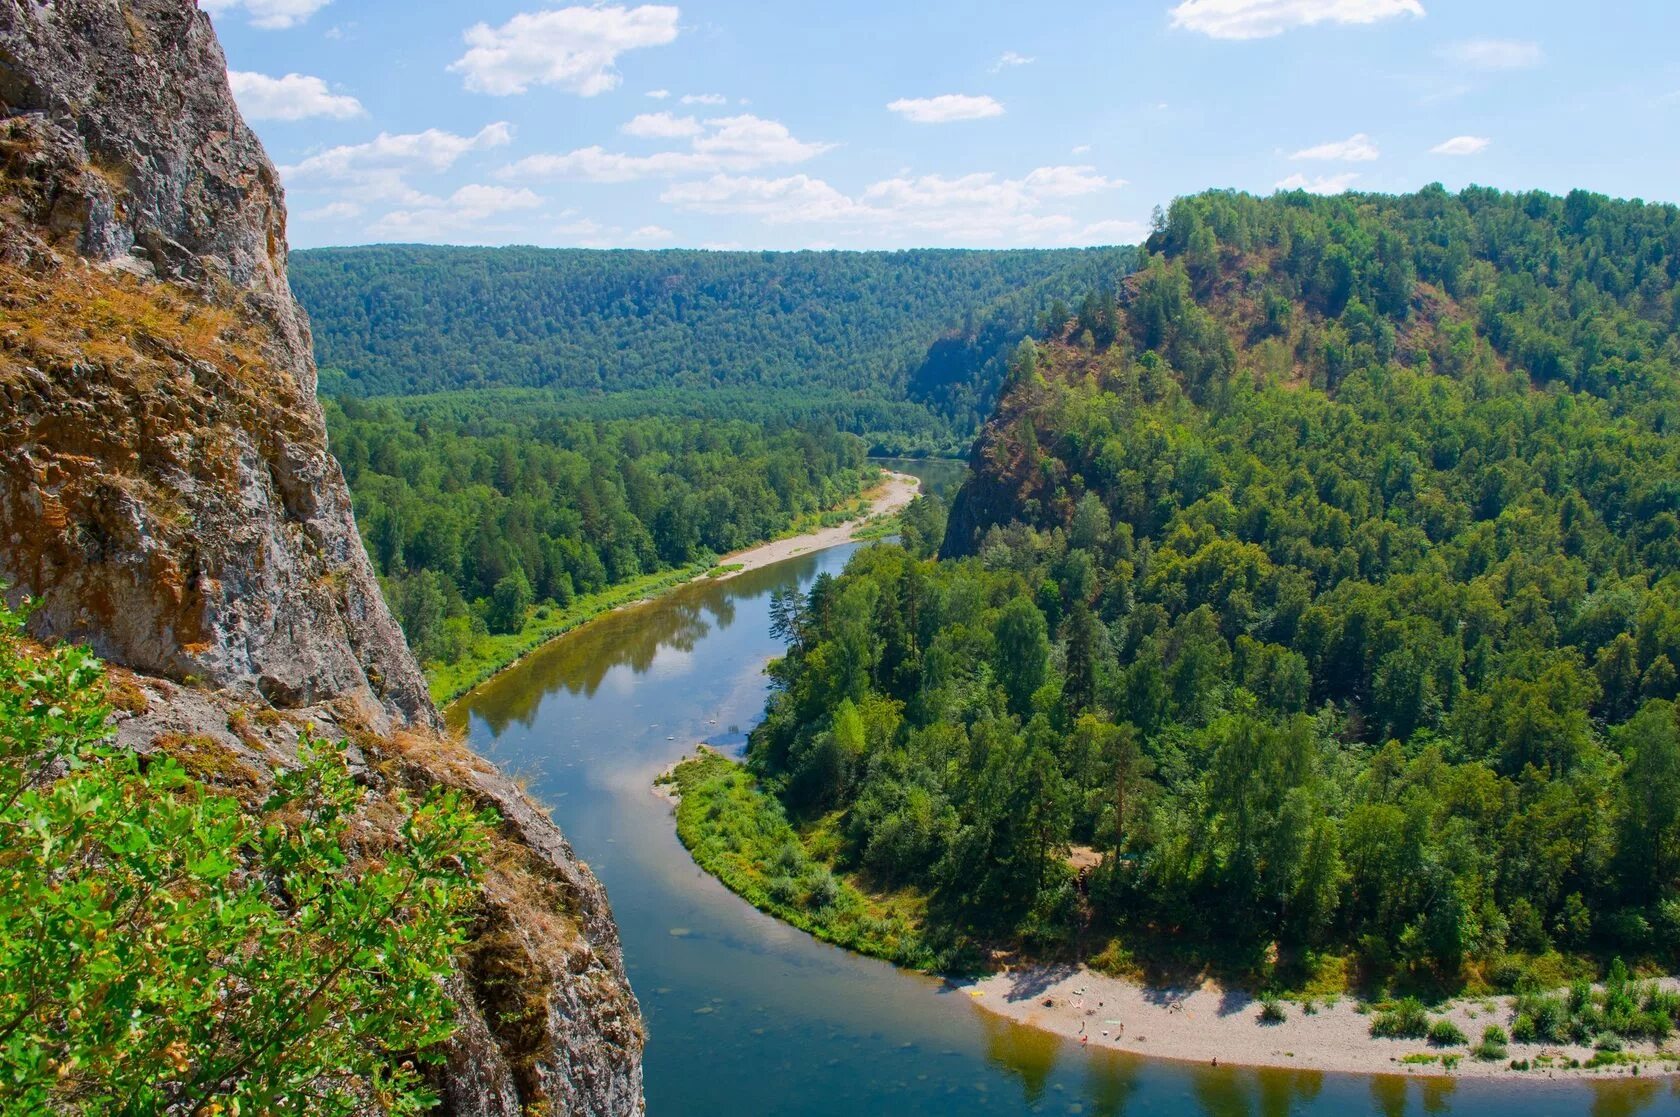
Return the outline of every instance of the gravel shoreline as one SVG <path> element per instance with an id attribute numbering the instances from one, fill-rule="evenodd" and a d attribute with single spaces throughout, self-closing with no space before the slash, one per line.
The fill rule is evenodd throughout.
<path id="1" fill-rule="evenodd" d="M 719 558 L 719 565 L 739 567 L 713 580 L 720 580 L 763 567 L 803 554 L 811 553 L 850 542 L 854 531 L 874 517 L 902 510 L 918 493 L 921 482 L 909 475 L 885 471 L 886 480 L 876 491 L 868 514 L 833 527 L 766 543 Z"/>
<path id="2" fill-rule="evenodd" d="M 1436 1048 L 1424 1041 L 1371 1038 L 1369 1015 L 1359 1013 L 1354 997 L 1317 1005 L 1309 1016 L 1297 1002 L 1284 1002 L 1287 1019 L 1280 1023 L 1261 1023 L 1259 1002 L 1248 994 L 1207 982 L 1195 988 L 1151 988 L 1075 966 L 1023 966 L 982 978 L 950 983 L 981 1009 L 1080 1043 L 1152 1057 L 1215 1065 L 1286 1068 L 1366 1074 L 1396 1074 L 1538 1081 L 1567 1078 L 1612 1079 L 1632 1076 L 1633 1067 L 1569 1068 L 1571 1058 L 1585 1065 L 1594 1052 L 1587 1046 L 1510 1044 L 1508 1058 L 1495 1062 L 1476 1061 L 1465 1047 Z M 1451 1018 L 1474 1044 L 1489 1023 L 1510 1029 L 1509 997 L 1465 998 L 1431 1015 Z M 1672 1041 L 1664 1052 L 1649 1044 L 1628 1044 L 1627 1051 L 1648 1056 L 1639 1075 L 1674 1075 L 1680 1068 L 1680 1050 Z M 1530 1061 L 1530 1070 L 1511 1070 L 1511 1059 Z M 1450 1069 L 1442 1064 L 1442 1054 L 1461 1056 Z M 1415 1061 L 1418 1056 L 1435 1056 L 1431 1062 Z M 1554 1065 L 1534 1065 L 1544 1057 Z"/>

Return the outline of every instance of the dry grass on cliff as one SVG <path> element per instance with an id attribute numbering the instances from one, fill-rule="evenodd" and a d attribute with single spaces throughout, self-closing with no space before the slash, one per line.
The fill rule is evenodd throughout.
<path id="1" fill-rule="evenodd" d="M 0 355 L 0 375 L 17 374 L 20 363 L 42 368 L 96 367 L 145 377 L 136 387 L 149 388 L 151 379 L 177 374 L 183 361 L 209 366 L 243 383 L 268 382 L 273 374 L 249 325 L 231 308 L 205 304 L 183 288 L 77 262 L 46 272 L 0 264 Z"/>

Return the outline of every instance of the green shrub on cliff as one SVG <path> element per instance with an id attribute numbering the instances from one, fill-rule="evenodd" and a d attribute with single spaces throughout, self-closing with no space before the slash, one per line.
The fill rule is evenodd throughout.
<path id="1" fill-rule="evenodd" d="M 0 1113 L 116 1113 L 419 1112 L 432 1102 L 415 1060 L 423 1062 L 452 1029 L 453 1007 L 443 988 L 476 894 L 476 860 L 486 840 L 485 822 L 454 792 L 433 793 L 417 804 L 397 795 L 398 817 L 374 820 L 340 748 L 302 740 L 298 768 L 276 774 L 265 801 L 248 804 L 203 784 L 162 752 L 147 758 L 108 745 L 104 667 L 82 647 L 35 648 L 21 637 L 21 616 L 0 604 L 0 1021 Z"/>

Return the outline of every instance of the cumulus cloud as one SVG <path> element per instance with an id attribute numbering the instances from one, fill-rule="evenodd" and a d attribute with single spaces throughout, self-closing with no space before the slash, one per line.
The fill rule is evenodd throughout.
<path id="1" fill-rule="evenodd" d="M 1491 142 L 1489 138 L 1467 135 L 1460 135 L 1442 142 L 1431 149 L 1432 154 L 1452 156 L 1468 156 L 1478 154 L 1488 147 Z"/>
<path id="2" fill-rule="evenodd" d="M 1276 183 L 1274 188 L 1281 191 L 1302 190 L 1312 194 L 1327 195 L 1343 193 L 1360 177 L 1357 172 L 1346 172 L 1340 174 L 1311 177 L 1298 173 Z"/>
<path id="3" fill-rule="evenodd" d="M 657 100 L 663 100 L 671 97 L 670 90 L 662 88 L 648 91 L 645 95 L 649 98 Z"/>
<path id="4" fill-rule="evenodd" d="M 253 72 L 228 71 L 230 86 L 242 112 L 247 119 L 293 121 L 316 117 L 347 119 L 362 115 L 364 110 L 355 97 L 331 93 L 323 78 L 292 73 L 277 78 Z"/>
<path id="5" fill-rule="evenodd" d="M 242 10 L 250 23 L 255 27 L 266 30 L 287 29 L 305 21 L 313 14 L 328 4 L 331 0 L 200 0 L 199 8 L 213 14 Z"/>
<path id="6" fill-rule="evenodd" d="M 1035 57 L 1024 55 L 1012 50 L 1004 52 L 992 65 L 991 70 L 995 73 L 1007 69 L 1027 65 L 1036 61 Z"/>
<path id="7" fill-rule="evenodd" d="M 1374 141 L 1367 134 L 1358 133 L 1344 140 L 1328 142 L 1294 152 L 1289 158 L 1296 160 L 1356 162 L 1374 161 L 1379 158 L 1380 152 Z"/>
<path id="8" fill-rule="evenodd" d="M 886 108 L 912 122 L 922 124 L 937 124 L 995 117 L 1004 114 L 1004 106 L 991 96 L 979 95 L 946 94 L 929 98 L 902 98 L 889 103 Z"/>
<path id="9" fill-rule="evenodd" d="M 709 105 L 714 106 L 727 104 L 728 99 L 725 95 L 714 93 L 706 93 L 704 94 L 685 94 L 680 99 L 681 103 L 687 105 Z"/>
<path id="10" fill-rule="evenodd" d="M 1016 243 L 1035 240 L 1070 240 L 1080 236 L 1080 224 L 1065 214 L 1045 211 L 1048 203 L 1119 187 L 1122 180 L 1107 178 L 1084 166 L 1047 166 L 1013 179 L 994 174 L 899 176 L 873 183 L 853 197 L 822 180 L 804 174 L 777 178 L 717 175 L 705 180 L 671 185 L 660 199 L 681 209 L 714 215 L 746 215 L 770 224 L 823 224 L 887 235 L 940 237 L 956 241 Z"/>
<path id="11" fill-rule="evenodd" d="M 632 231 L 629 235 L 629 239 L 640 242 L 663 242 L 672 240 L 675 236 L 673 231 L 662 226 L 649 224 L 642 226 Z"/>
<path id="12" fill-rule="evenodd" d="M 1424 17 L 1425 10 L 1420 0 L 1182 0 L 1170 13 L 1172 26 L 1219 39 L 1244 40 L 1275 36 L 1293 28 L 1321 24 L 1370 24 L 1403 15 Z"/>
<path id="13" fill-rule="evenodd" d="M 424 241 L 499 234 L 508 235 L 522 230 L 522 225 L 496 224 L 492 219 L 539 208 L 544 204 L 541 198 L 529 189 L 473 184 L 460 188 L 447 198 L 419 207 L 388 212 L 369 228 L 373 235 L 383 238 Z"/>
<path id="14" fill-rule="evenodd" d="M 337 146 L 309 157 L 297 164 L 281 169 L 288 175 L 347 178 L 363 171 L 377 169 L 423 170 L 437 172 L 445 171 L 464 155 L 472 151 L 504 146 L 511 142 L 514 128 L 507 121 L 488 124 L 473 136 L 464 136 L 436 129 L 404 134 L 381 133 L 373 140 L 361 144 Z"/>
<path id="15" fill-rule="evenodd" d="M 644 156 L 613 152 L 597 145 L 562 154 L 536 155 L 515 162 L 501 171 L 504 178 L 555 177 L 606 183 L 731 172 L 736 173 L 804 162 L 831 149 L 833 144 L 798 140 L 782 123 L 748 114 L 704 120 L 702 128 L 691 138 L 689 150 L 659 152 Z"/>
<path id="16" fill-rule="evenodd" d="M 618 57 L 627 51 L 668 44 L 677 38 L 679 9 L 673 6 L 644 5 L 633 8 L 618 6 L 574 7 L 519 14 L 497 28 L 480 22 L 463 33 L 468 50 L 448 68 L 462 75 L 467 89 L 494 95 L 524 94 L 532 85 L 552 85 L 587 98 L 615 89 L 623 79 L 615 67 Z"/>
<path id="17" fill-rule="evenodd" d="M 1539 44 L 1531 41 L 1491 39 L 1475 39 L 1446 44 L 1439 52 L 1444 59 L 1463 68 L 1487 71 L 1515 70 L 1538 66 L 1544 59 L 1544 53 Z"/>
<path id="18" fill-rule="evenodd" d="M 356 186 L 360 201 L 383 200 L 410 206 L 434 205 L 438 201 L 408 186 L 407 179 L 411 174 L 445 172 L 467 153 L 504 146 L 512 140 L 513 127 L 504 121 L 488 125 L 470 137 L 435 129 L 405 134 L 380 133 L 374 140 L 365 143 L 333 147 L 280 170 L 287 183 L 333 181 Z"/>
<path id="19" fill-rule="evenodd" d="M 702 124 L 692 116 L 679 117 L 667 112 L 639 114 L 620 127 L 620 131 L 624 134 L 641 138 L 684 138 L 697 135 L 703 131 Z"/>

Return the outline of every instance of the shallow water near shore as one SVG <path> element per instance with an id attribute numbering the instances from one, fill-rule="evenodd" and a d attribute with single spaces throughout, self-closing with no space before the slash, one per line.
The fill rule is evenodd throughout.
<path id="1" fill-rule="evenodd" d="M 702 741 L 737 752 L 766 699 L 763 664 L 781 649 L 769 635 L 769 593 L 842 568 L 855 544 L 801 557 L 722 582 L 690 584 L 652 603 L 608 615 L 545 647 L 469 696 L 449 711 L 451 722 L 468 726 L 474 747 L 514 775 L 523 776 L 606 886 L 619 924 L 629 975 L 647 1018 L 646 1095 L 651 1115 L 831 1115 L 1017 1113 L 1121 1115 L 1444 1114 L 1625 1116 L 1680 1113 L 1680 1080 L 1481 1081 L 1201 1066 L 1091 1050 L 986 1013 L 942 983 L 829 947 L 752 909 L 698 869 L 675 838 L 669 805 L 650 791 L 656 774 Z"/>

